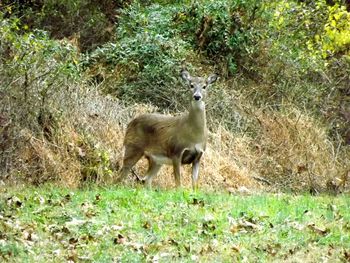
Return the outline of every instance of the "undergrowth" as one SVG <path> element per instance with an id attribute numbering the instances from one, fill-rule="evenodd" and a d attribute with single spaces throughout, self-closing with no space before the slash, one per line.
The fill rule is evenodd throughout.
<path id="1" fill-rule="evenodd" d="M 1 5 L 0 52 L 0 163 L 1 181 L 12 182 L 28 181 L 36 185 L 53 180 L 75 187 L 92 181 L 101 185 L 112 183 L 121 165 L 123 136 L 127 123 L 138 114 L 157 111 L 169 114 L 177 114 L 186 110 L 188 103 L 187 93 L 178 77 L 181 68 L 186 67 L 194 75 L 205 76 L 213 72 L 220 74 L 220 80 L 209 92 L 207 107 L 208 128 L 210 132 L 208 150 L 202 163 L 200 180 L 202 187 L 219 189 L 260 188 L 267 190 L 283 190 L 339 193 L 348 190 L 349 164 L 349 60 L 346 18 L 349 12 L 336 0 L 333 6 L 321 0 L 314 2 L 287 1 L 283 3 L 259 1 L 209 1 L 196 2 L 142 1 L 113 2 L 107 1 L 100 7 L 91 2 L 91 17 L 86 10 L 89 5 L 79 0 L 76 4 L 72 6 L 65 11 L 60 8 L 53 14 L 55 18 L 67 14 L 63 22 L 76 21 L 75 10 L 80 10 L 89 23 L 71 25 L 64 34 L 57 29 L 58 24 L 42 26 L 56 5 L 63 7 L 54 1 L 26 9 L 7 1 L 8 5 Z M 165 167 L 155 184 L 166 188 L 172 187 L 172 171 Z M 106 26 L 109 36 L 105 38 L 103 32 L 92 39 L 92 33 Z M 40 9 L 42 13 L 34 21 L 28 21 L 28 15 Z M 134 171 L 143 175 L 146 163 L 142 161 Z M 185 166 L 184 181 L 187 187 L 189 180 L 189 168 Z M 115 9 L 111 13 L 105 8 L 112 5 Z M 77 36 L 80 31 L 86 38 Z M 132 174 L 128 183 L 133 184 Z"/>

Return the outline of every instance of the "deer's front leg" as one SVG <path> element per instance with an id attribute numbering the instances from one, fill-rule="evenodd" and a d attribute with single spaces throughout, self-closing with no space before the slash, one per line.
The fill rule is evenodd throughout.
<path id="1" fill-rule="evenodd" d="M 173 165 L 175 181 L 176 187 L 180 187 L 181 185 L 181 158 L 177 158 L 173 159 Z"/>
<path id="2" fill-rule="evenodd" d="M 192 167 L 192 184 L 193 190 L 196 190 L 198 187 L 198 179 L 199 175 L 200 161 L 203 154 L 203 150 L 199 149 L 196 149 L 198 153 L 198 155 L 193 162 Z"/>
<path id="3" fill-rule="evenodd" d="M 197 159 L 193 162 L 192 167 L 192 184 L 193 190 L 197 190 L 198 186 L 198 180 L 200 164 L 200 159 Z"/>

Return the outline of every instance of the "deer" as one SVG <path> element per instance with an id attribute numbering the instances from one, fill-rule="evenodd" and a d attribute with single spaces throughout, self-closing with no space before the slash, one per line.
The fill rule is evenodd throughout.
<path id="1" fill-rule="evenodd" d="M 172 165 L 176 187 L 181 187 L 181 165 L 187 165 L 192 164 L 192 188 L 197 190 L 200 164 L 200 161 L 206 148 L 208 134 L 206 120 L 205 100 L 207 93 L 207 88 L 218 79 L 218 74 L 211 74 L 208 78 L 198 77 L 192 77 L 187 70 L 182 69 L 180 75 L 189 88 L 190 94 L 190 106 L 188 112 L 175 116 L 164 115 L 156 113 L 144 114 L 137 117 L 130 122 L 127 127 L 124 139 L 124 153 L 123 164 L 116 182 L 121 182 L 128 174 L 134 165 L 144 156 L 148 161 L 148 170 L 145 176 L 141 181 L 149 188 L 151 188 L 152 180 L 157 174 L 163 164 Z"/>

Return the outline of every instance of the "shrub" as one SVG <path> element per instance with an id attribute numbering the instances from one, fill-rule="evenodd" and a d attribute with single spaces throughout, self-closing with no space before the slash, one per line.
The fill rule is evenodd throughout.
<path id="1" fill-rule="evenodd" d="M 112 172 L 118 168 L 117 162 L 121 157 L 123 132 L 120 123 L 126 123 L 135 109 L 118 106 L 118 102 L 111 98 L 101 96 L 94 86 L 87 86 L 79 65 L 79 56 L 75 48 L 67 43 L 50 39 L 45 32 L 39 31 L 21 34 L 19 20 L 15 19 L 2 19 L 0 30 L 0 55 L 1 59 L 0 68 L 1 83 L 0 88 L 0 164 L 1 173 L 0 180 L 11 179 L 13 183 L 22 181 L 38 184 L 48 181 L 57 181 L 70 186 L 77 186 L 84 182 L 95 182 L 104 183 L 111 179 Z"/>
<path id="2" fill-rule="evenodd" d="M 1 106 L 5 107 L 2 112 L 14 111 L 12 118 L 20 118 L 17 120 L 13 119 L 14 123 L 25 121 L 30 125 L 38 118 L 40 113 L 44 113 L 47 109 L 47 103 L 59 92 L 67 88 L 65 85 L 69 79 L 73 80 L 80 76 L 79 67 L 77 64 L 78 55 L 73 47 L 68 44 L 62 44 L 56 41 L 49 39 L 46 33 L 42 31 L 38 31 L 22 34 L 19 33 L 19 21 L 11 19 L 9 20 L 1 20 L 0 36 L 1 40 L 0 52 L 2 60 L 0 71 L 2 79 L 1 92 L 6 95 L 1 99 L 8 102 Z M 22 105 L 19 108 L 15 105 Z M 18 110 L 22 112 L 15 112 Z"/>
<path id="3" fill-rule="evenodd" d="M 37 29 L 41 29 L 49 32 L 50 36 L 56 39 L 68 38 L 75 42 L 83 52 L 95 49 L 96 47 L 105 43 L 111 39 L 115 22 L 118 9 L 128 5 L 132 1 L 108 0 L 98 1 L 94 0 L 85 1 L 81 0 L 75 1 L 69 0 L 59 1 L 55 0 L 39 1 L 23 1 L 5 0 L 4 5 L 7 18 L 17 16 L 23 25 L 23 29 L 27 29 L 32 30 Z"/>
<path id="4" fill-rule="evenodd" d="M 235 1 L 203 1 L 199 4 L 198 2 L 183 7 L 174 17 L 174 25 L 178 25 L 182 32 L 182 35 L 191 43 L 193 47 L 206 55 L 211 60 L 220 65 L 221 70 L 225 72 L 224 76 L 232 76 L 238 72 L 238 69 L 243 69 L 245 62 L 244 57 L 252 55 L 255 51 L 255 42 L 258 36 L 255 27 L 257 17 L 262 11 L 262 1 L 249 1 L 249 2 L 237 0 Z"/>
<path id="5" fill-rule="evenodd" d="M 178 84 L 178 77 L 181 67 L 182 61 L 193 54 L 188 49 L 189 45 L 177 35 L 177 30 L 171 28 L 172 15 L 174 11 L 174 7 L 165 7 L 155 4 L 145 7 L 136 3 L 121 11 L 121 15 L 114 43 L 107 44 L 86 56 L 84 65 L 90 67 L 90 73 L 97 77 L 101 67 L 104 74 L 109 71 L 109 75 L 101 78 L 105 81 L 104 86 L 104 90 L 109 93 L 115 94 L 125 101 L 137 101 L 147 103 L 151 102 L 156 105 L 163 108 L 167 107 L 176 108 L 183 92 L 176 87 Z"/>
<path id="6" fill-rule="evenodd" d="M 81 75 L 77 63 L 77 54 L 74 48 L 70 45 L 57 42 L 49 39 L 46 33 L 41 31 L 37 31 L 29 33 L 21 34 L 19 20 L 17 19 L 0 19 L 0 55 L 1 59 L 0 68 L 0 76 L 1 80 L 0 91 L 0 110 L 1 114 L 0 118 L 4 119 L 0 132 L 0 137 L 2 149 L 1 162 L 5 165 L 0 166 L 6 170 L 12 169 L 11 165 L 16 159 L 16 151 L 22 147 L 21 134 L 25 129 L 32 131 L 36 134 L 40 134 L 50 140 L 53 137 L 62 114 L 62 105 L 65 101 L 61 102 L 58 100 L 63 99 L 62 93 L 70 88 L 68 83 L 73 81 Z"/>

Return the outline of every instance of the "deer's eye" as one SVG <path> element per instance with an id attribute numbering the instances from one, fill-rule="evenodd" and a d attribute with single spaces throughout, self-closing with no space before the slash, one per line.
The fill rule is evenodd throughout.
<path id="1" fill-rule="evenodd" d="M 206 89 L 207 86 L 205 85 L 201 88 Z"/>
<path id="2" fill-rule="evenodd" d="M 190 87 L 193 88 L 194 88 L 194 86 L 191 82 Z"/>

